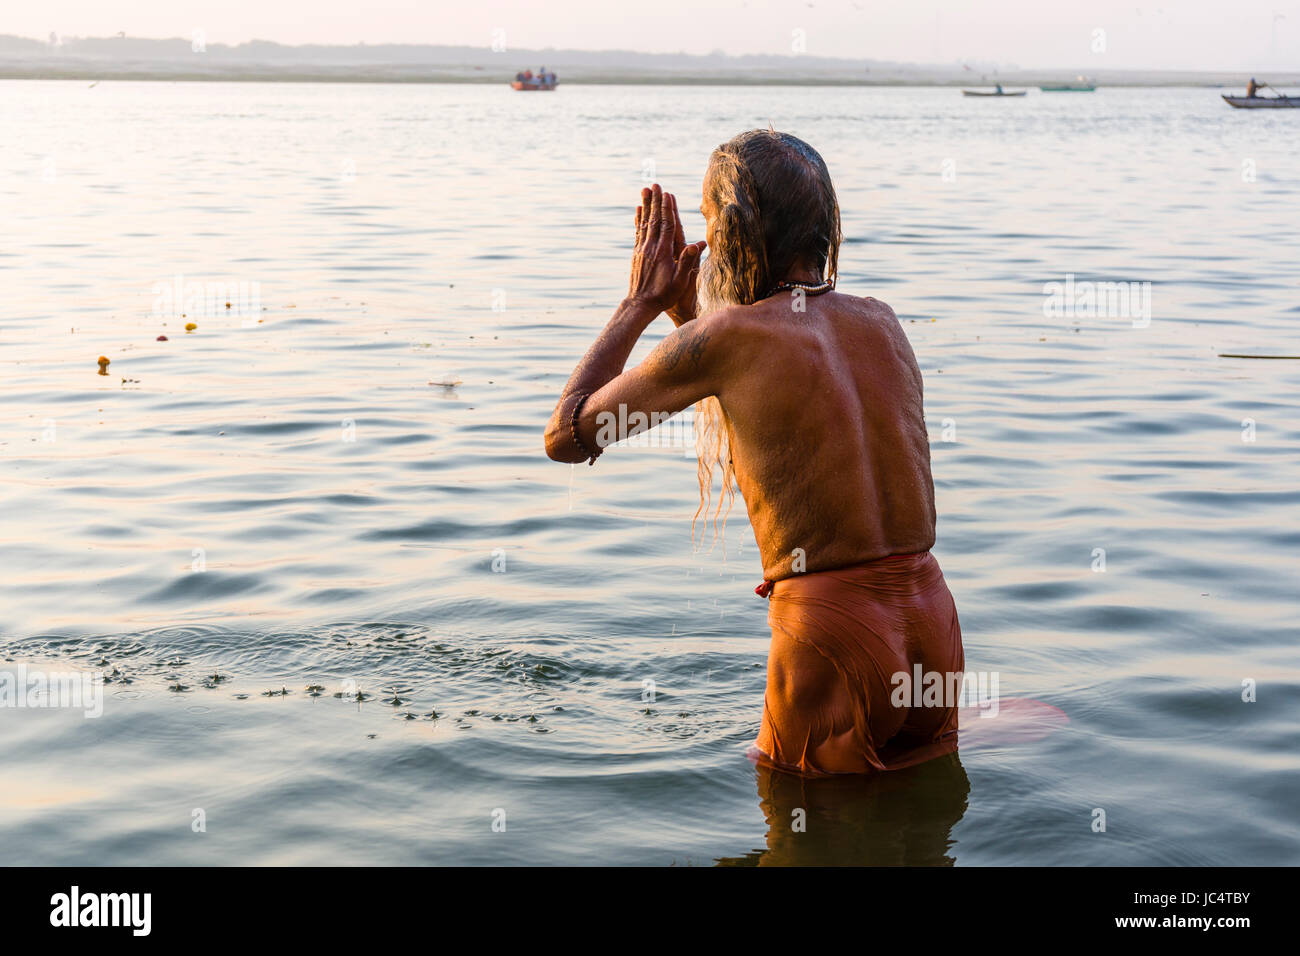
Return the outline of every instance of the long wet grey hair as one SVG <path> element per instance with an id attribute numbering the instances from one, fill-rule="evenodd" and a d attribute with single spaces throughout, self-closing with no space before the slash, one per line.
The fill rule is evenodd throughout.
<path id="1" fill-rule="evenodd" d="M 824 280 L 835 280 L 842 233 L 839 206 L 829 171 L 818 152 L 798 137 L 769 129 L 744 132 L 718 147 L 712 154 L 704 185 L 716 215 L 709 238 L 709 254 L 702 264 L 697 284 L 700 316 L 730 305 L 750 305 L 764 298 L 797 267 L 816 267 Z M 695 425 L 700 502 L 694 519 L 709 512 L 715 468 L 721 472 L 721 489 L 713 512 L 714 538 L 718 538 L 720 516 L 725 529 L 724 500 L 729 515 L 735 496 L 734 470 L 730 450 L 730 424 L 717 398 L 709 397 L 696 404 Z"/>

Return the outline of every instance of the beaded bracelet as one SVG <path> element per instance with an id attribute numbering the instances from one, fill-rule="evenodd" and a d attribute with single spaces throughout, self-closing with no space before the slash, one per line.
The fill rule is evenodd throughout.
<path id="1" fill-rule="evenodd" d="M 598 446 L 594 454 L 589 451 L 579 436 L 578 423 L 582 408 L 591 393 L 583 391 L 574 405 L 571 416 L 571 432 L 573 440 L 576 446 L 589 461 L 589 466 L 594 464 L 596 459 L 604 450 Z"/>

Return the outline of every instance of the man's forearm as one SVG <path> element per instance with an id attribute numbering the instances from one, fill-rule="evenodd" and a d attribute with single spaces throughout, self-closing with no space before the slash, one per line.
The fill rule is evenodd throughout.
<path id="1" fill-rule="evenodd" d="M 594 392 L 622 372 L 629 356 L 644 331 L 659 314 L 658 310 L 639 301 L 629 298 L 622 301 L 605 327 L 581 359 L 565 386 L 560 402 L 575 393 Z"/>
<path id="2" fill-rule="evenodd" d="M 605 327 L 581 359 L 564 388 L 547 428 L 547 449 L 555 458 L 563 446 L 572 445 L 569 424 L 574 404 L 581 395 L 595 392 L 622 372 L 631 353 L 644 331 L 659 314 L 659 310 L 636 299 L 627 298 L 622 301 Z M 581 456 L 577 449 L 573 447 L 572 452 Z"/>

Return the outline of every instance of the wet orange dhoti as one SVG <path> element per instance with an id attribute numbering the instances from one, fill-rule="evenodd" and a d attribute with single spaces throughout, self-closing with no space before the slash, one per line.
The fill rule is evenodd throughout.
<path id="1" fill-rule="evenodd" d="M 919 672 L 950 675 L 964 671 L 964 656 L 956 608 L 937 561 L 928 553 L 895 555 L 849 568 L 795 575 L 761 588 L 770 594 L 769 618 L 772 634 L 762 725 L 756 744 L 756 759 L 779 768 L 807 774 L 872 772 L 914 765 L 957 749 L 958 701 L 948 698 L 922 706 L 919 693 L 895 675 L 905 674 L 911 683 Z"/>

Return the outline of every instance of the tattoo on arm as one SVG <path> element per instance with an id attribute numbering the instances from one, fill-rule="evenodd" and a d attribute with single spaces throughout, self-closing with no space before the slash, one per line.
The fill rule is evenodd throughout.
<path id="1" fill-rule="evenodd" d="M 689 354 L 692 360 L 694 368 L 698 371 L 704 353 L 704 349 L 710 337 L 710 331 L 706 328 L 697 329 L 692 336 L 681 335 L 671 345 L 662 360 L 664 369 L 668 371 L 675 371 L 684 355 Z"/>
<path id="2" fill-rule="evenodd" d="M 687 341 L 686 336 L 679 336 L 670 346 L 662 361 L 665 370 L 670 371 L 675 370 L 686 349 Z"/>
<path id="3" fill-rule="evenodd" d="M 705 347 L 710 337 L 710 331 L 706 328 L 698 330 L 692 341 L 690 348 L 690 352 L 695 368 L 699 368 Z"/>

